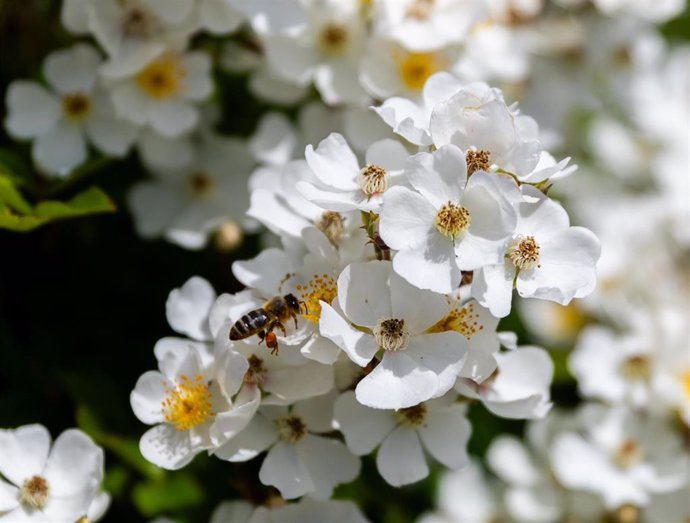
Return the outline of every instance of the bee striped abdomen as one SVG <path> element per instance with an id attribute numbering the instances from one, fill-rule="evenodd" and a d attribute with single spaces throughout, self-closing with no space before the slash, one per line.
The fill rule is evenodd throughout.
<path id="1" fill-rule="evenodd" d="M 233 326 L 230 331 L 230 340 L 241 340 L 262 331 L 269 322 L 269 317 L 264 310 L 260 309 L 253 310 L 241 317 Z"/>

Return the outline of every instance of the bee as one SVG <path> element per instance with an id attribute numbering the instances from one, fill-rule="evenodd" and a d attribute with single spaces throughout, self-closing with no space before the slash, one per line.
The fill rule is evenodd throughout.
<path id="1" fill-rule="evenodd" d="M 260 308 L 250 311 L 235 322 L 229 333 L 230 340 L 239 340 L 247 338 L 255 334 L 259 336 L 261 345 L 265 340 L 267 347 L 271 349 L 271 354 L 277 355 L 279 349 L 277 337 L 273 331 L 276 327 L 282 332 L 283 336 L 287 335 L 284 323 L 292 318 L 296 329 L 298 325 L 297 317 L 307 305 L 299 301 L 292 293 L 287 295 L 274 297 L 265 302 Z"/>

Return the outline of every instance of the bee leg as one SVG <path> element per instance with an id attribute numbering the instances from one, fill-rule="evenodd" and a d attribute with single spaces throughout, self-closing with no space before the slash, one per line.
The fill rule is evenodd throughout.
<path id="1" fill-rule="evenodd" d="M 286 337 L 287 335 L 286 329 L 284 325 L 280 322 L 276 322 L 275 327 L 278 327 L 281 331 L 283 336 Z"/>
<path id="2" fill-rule="evenodd" d="M 294 325 L 296 330 L 298 327 L 298 319 L 296 314 L 294 314 L 293 316 L 292 314 L 293 321 L 294 319 Z"/>
<path id="3" fill-rule="evenodd" d="M 260 345 L 263 343 L 264 343 L 267 333 L 265 331 L 261 331 L 257 333 L 257 335 L 260 339 L 260 340 L 258 344 Z"/>

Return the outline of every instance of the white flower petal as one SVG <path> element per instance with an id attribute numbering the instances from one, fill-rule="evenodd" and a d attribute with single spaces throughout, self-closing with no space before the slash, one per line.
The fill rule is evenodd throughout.
<path id="1" fill-rule="evenodd" d="M 52 130 L 38 137 L 34 142 L 32 149 L 32 157 L 39 167 L 49 173 L 61 176 L 66 176 L 87 159 L 87 148 L 85 139 L 81 128 L 63 121 L 57 124 Z"/>
<path id="2" fill-rule="evenodd" d="M 465 416 L 463 407 L 458 405 L 452 405 L 429 413 L 427 422 L 417 430 L 425 447 L 434 458 L 451 469 L 457 469 L 467 464 L 469 460 L 466 447 L 471 434 L 471 425 Z"/>
<path id="3" fill-rule="evenodd" d="M 451 240 L 434 231 L 429 234 L 426 244 L 414 246 L 398 252 L 393 259 L 393 267 L 396 273 L 418 288 L 427 289 L 439 293 L 449 293 L 458 288 L 462 278 L 461 271 L 459 267 Z"/>
<path id="4" fill-rule="evenodd" d="M 167 470 L 179 470 L 191 462 L 195 455 L 201 451 L 201 449 L 193 449 L 190 438 L 189 431 L 180 431 L 172 425 L 166 424 L 160 424 L 149 429 L 141 438 L 139 447 L 141 453 L 145 459 L 158 466 Z"/>
<path id="5" fill-rule="evenodd" d="M 439 208 L 447 202 L 459 202 L 467 180 L 467 169 L 465 156 L 459 148 L 453 145 L 446 145 L 441 147 L 433 153 L 419 153 L 409 159 L 405 168 L 405 172 L 411 185 L 425 197 L 434 207 Z"/>
<path id="6" fill-rule="evenodd" d="M 386 99 L 381 106 L 373 108 L 385 123 L 392 127 L 393 131 L 412 143 L 421 146 L 431 145 L 432 141 L 428 131 L 429 119 L 429 115 L 420 107 L 410 100 L 403 98 L 394 97 Z"/>
<path id="7" fill-rule="evenodd" d="M 216 293 L 208 281 L 196 276 L 189 279 L 182 287 L 171 291 L 166 302 L 166 316 L 169 324 L 175 331 L 189 336 L 194 339 L 202 341 L 208 341 L 212 339 L 208 323 L 208 316 L 211 308 L 216 298 Z"/>
<path id="8" fill-rule="evenodd" d="M 179 136 L 184 133 L 191 130 L 196 127 L 199 121 L 199 114 L 198 109 L 189 103 L 182 100 L 170 100 L 162 102 L 151 102 L 148 107 L 148 112 L 150 123 L 155 130 L 164 136 L 171 137 Z"/>
<path id="9" fill-rule="evenodd" d="M 439 390 L 439 377 L 437 373 L 425 367 L 420 366 L 418 360 L 413 358 L 404 351 L 399 352 L 386 352 L 378 366 L 359 382 L 355 390 L 357 400 L 362 404 L 371 407 L 381 409 L 395 409 L 413 406 L 429 399 Z"/>
<path id="10" fill-rule="evenodd" d="M 379 226 L 379 232 L 382 238 L 391 249 L 399 250 L 420 245 L 430 236 L 438 232 L 433 228 L 437 210 L 422 195 L 403 187 L 393 187 L 384 193 L 382 209 Z"/>
<path id="11" fill-rule="evenodd" d="M 55 441 L 47 460 L 44 475 L 50 486 L 51 494 L 57 497 L 68 497 L 76 495 L 81 491 L 87 488 L 95 488 L 103 480 L 104 457 L 103 450 L 99 447 L 82 431 L 75 429 L 71 429 L 63 432 Z M 83 507 L 85 513 L 87 507 Z"/>
<path id="12" fill-rule="evenodd" d="M 57 97 L 35 82 L 25 81 L 14 81 L 9 86 L 6 97 L 6 105 L 8 109 L 8 114 L 5 124 L 8 133 L 17 138 L 31 138 L 44 134 L 54 128 L 62 111 Z"/>
<path id="13" fill-rule="evenodd" d="M 255 415 L 245 429 L 222 446 L 212 451 L 214 455 L 221 459 L 233 462 L 243 462 L 252 459 L 272 445 L 277 439 L 277 435 L 274 423 L 268 420 L 260 414 Z"/>
<path id="14" fill-rule="evenodd" d="M 315 151 L 309 144 L 305 151 L 306 161 L 313 172 L 321 182 L 336 189 L 346 191 L 359 189 L 356 180 L 360 169 L 357 159 L 343 136 L 337 133 L 331 133 L 328 137 L 321 141 Z"/>
<path id="15" fill-rule="evenodd" d="M 321 306 L 321 312 L 319 326 L 321 335 L 329 339 L 344 351 L 353 362 L 362 367 L 369 363 L 374 356 L 378 348 L 372 335 L 368 334 L 354 328 L 339 314 L 329 305 L 324 302 L 320 302 Z"/>
<path id="16" fill-rule="evenodd" d="M 0 512 L 8 512 L 19 506 L 19 489 L 16 487 L 0 479 Z"/>
<path id="17" fill-rule="evenodd" d="M 510 314 L 513 289 L 513 281 L 515 270 L 513 266 L 507 261 L 496 265 L 487 265 L 474 272 L 471 290 L 472 296 L 482 305 L 488 308 L 493 316 L 497 318 L 502 318 Z"/>
<path id="18" fill-rule="evenodd" d="M 412 335 L 422 332 L 434 325 L 449 312 L 449 304 L 445 297 L 440 294 L 420 289 L 410 284 L 394 272 L 390 278 L 390 290 L 392 309 L 392 317 L 405 320 L 405 326 Z"/>
<path id="19" fill-rule="evenodd" d="M 76 93 L 87 94 L 91 92 L 98 78 L 98 70 L 101 60 L 99 53 L 90 45 L 79 43 L 68 49 L 53 52 L 46 59 L 44 65 L 44 73 L 47 80 L 56 91 L 63 94 L 72 94 Z"/>
<path id="20" fill-rule="evenodd" d="M 284 499 L 293 499 L 316 490 L 317 486 L 312 479 L 310 474 L 295 446 L 283 441 L 278 441 L 265 458 L 259 472 L 259 479 L 263 484 L 276 487 Z"/>
<path id="21" fill-rule="evenodd" d="M 320 437 L 308 433 L 296 445 L 300 458 L 307 468 L 314 484 L 316 493 L 320 496 L 329 497 L 333 488 L 339 484 L 351 481 L 359 475 L 360 469 L 360 459 L 352 454 L 344 444 L 337 439 Z"/>
<path id="22" fill-rule="evenodd" d="M 396 426 L 396 419 L 391 413 L 378 409 L 371 409 L 360 404 L 357 400 L 353 391 L 346 391 L 336 401 L 334 409 L 335 418 L 350 450 L 357 455 L 365 455 L 373 451 Z"/>
<path id="23" fill-rule="evenodd" d="M 397 487 L 418 481 L 428 476 L 429 471 L 419 439 L 415 431 L 400 426 L 386 438 L 382 444 L 377 455 L 376 462 L 380 474 L 389 484 Z"/>
<path id="24" fill-rule="evenodd" d="M 289 402 L 305 399 L 323 394 L 331 390 L 334 385 L 334 378 L 333 367 L 315 362 L 309 362 L 303 365 L 285 367 L 270 372 L 263 386 L 263 390 Z"/>
<path id="25" fill-rule="evenodd" d="M 21 486 L 25 480 L 35 475 L 42 475 L 48 455 L 51 442 L 51 437 L 46 428 L 41 425 L 34 424 L 24 426 L 11 430 L 0 430 L 0 472 L 7 479 L 16 485 Z"/>
<path id="26" fill-rule="evenodd" d="M 141 422 L 151 425 L 163 422 L 164 420 L 162 405 L 167 396 L 165 388 L 165 379 L 161 373 L 157 371 L 148 371 L 139 378 L 130 396 L 130 403 L 135 415 Z"/>
<path id="27" fill-rule="evenodd" d="M 338 279 L 338 301 L 348 319 L 358 326 L 374 327 L 380 319 L 391 317 L 392 312 L 388 282 L 391 272 L 391 263 L 382 261 L 373 261 L 371 262 L 356 262 L 349 265 L 344 269 Z"/>

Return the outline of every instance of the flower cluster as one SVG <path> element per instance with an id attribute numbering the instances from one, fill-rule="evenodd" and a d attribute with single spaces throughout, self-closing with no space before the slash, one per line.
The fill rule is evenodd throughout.
<path id="1" fill-rule="evenodd" d="M 407 140 L 395 120 L 389 137 L 374 141 L 358 156 L 341 134 L 333 133 L 305 150 L 305 159 L 291 161 L 255 180 L 249 215 L 280 236 L 281 247 L 267 248 L 251 260 L 234 262 L 233 273 L 247 290 L 218 296 L 208 282 L 196 276 L 170 294 L 166 308 L 169 324 L 185 338 L 164 338 L 154 347 L 159 370 L 143 374 L 132 393 L 131 404 L 138 419 L 153 426 L 140 440 L 144 457 L 163 468 L 180 469 L 204 450 L 222 460 L 240 462 L 265 454 L 258 480 L 277 489 L 287 500 L 307 495 L 326 500 L 336 485 L 354 480 L 360 472 L 360 457 L 375 452 L 379 475 L 394 487 L 419 481 L 430 474 L 426 454 L 452 470 L 466 466 L 471 425 L 466 416 L 470 401 L 479 401 L 497 416 L 518 419 L 542 419 L 550 409 L 551 360 L 543 348 L 517 346 L 515 334 L 497 331 L 498 319 L 509 312 L 514 288 L 522 297 L 551 300 L 564 305 L 593 291 L 600 242 L 586 229 L 570 226 L 566 211 L 546 194 L 551 184 L 573 170 L 556 161 L 539 145 L 536 122 L 506 104 L 501 91 L 480 83 L 465 84 L 446 73 L 437 73 L 426 82 L 423 101 L 407 100 L 408 106 L 427 107 L 427 118 L 415 120 L 416 135 L 430 139 L 426 145 Z M 402 120 L 408 117 L 398 110 L 393 117 Z"/>
<path id="2" fill-rule="evenodd" d="M 96 521 L 105 513 L 110 502 L 110 496 L 101 490 L 104 471 L 104 452 L 86 434 L 74 428 L 64 432 L 51 444 L 50 434 L 44 426 L 35 424 L 22 426 L 11 430 L 0 430 L 0 521 L 12 522 L 25 521 L 39 521 L 80 523 Z"/>

